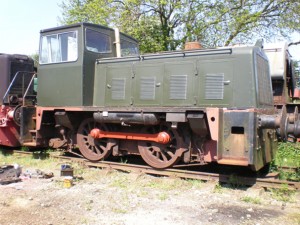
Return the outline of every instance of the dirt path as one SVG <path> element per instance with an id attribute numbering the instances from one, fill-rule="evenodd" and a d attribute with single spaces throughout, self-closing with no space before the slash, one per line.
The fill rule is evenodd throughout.
<path id="1" fill-rule="evenodd" d="M 187 181 L 169 178 L 159 178 L 147 175 L 129 174 L 96 169 L 82 174 L 83 180 L 77 180 L 71 188 L 65 188 L 62 180 L 59 176 L 59 171 L 54 171 L 55 177 L 51 179 L 29 179 L 22 182 L 6 185 L 0 185 L 0 225 L 14 224 L 19 225 L 82 224 L 105 224 L 152 225 L 156 224 L 160 225 L 175 224 L 183 225 L 216 224 L 252 224 L 256 225 L 275 224 L 300 224 L 300 202 L 299 193 L 289 197 L 289 202 L 279 201 L 274 198 L 282 197 L 280 193 L 265 192 L 261 189 L 250 188 L 246 190 L 223 187 L 214 183 L 204 183 L 197 181 Z"/>

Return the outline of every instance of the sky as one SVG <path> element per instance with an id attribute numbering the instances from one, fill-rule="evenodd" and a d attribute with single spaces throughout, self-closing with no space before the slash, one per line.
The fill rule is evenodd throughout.
<path id="1" fill-rule="evenodd" d="M 39 44 L 39 32 L 43 29 L 55 27 L 59 25 L 59 18 L 62 14 L 62 10 L 59 6 L 63 0 L 0 0 L 0 53 L 19 54 L 24 54 L 31 55 L 38 52 Z M 295 60 L 300 60 L 300 44 L 288 49 Z M 300 33 L 294 33 L 292 36 L 292 41 L 300 41 Z"/>
<path id="2" fill-rule="evenodd" d="M 58 17 L 62 15 L 59 5 L 63 0 L 0 0 L 0 53 L 19 54 L 24 54 L 31 55 L 38 52 L 39 44 L 39 32 L 43 29 L 55 27 L 59 25 Z"/>

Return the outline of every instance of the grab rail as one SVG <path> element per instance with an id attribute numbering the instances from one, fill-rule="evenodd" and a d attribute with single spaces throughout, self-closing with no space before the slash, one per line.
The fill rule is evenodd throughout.
<path id="1" fill-rule="evenodd" d="M 3 102 L 4 104 L 5 102 L 5 98 L 6 100 L 7 96 L 11 89 L 17 77 L 21 74 L 33 74 L 33 76 L 37 73 L 33 72 L 23 71 L 18 71 L 13 78 L 7 90 L 4 95 L 3 100 L 2 98 Z M 31 81 L 26 90 L 28 90 L 32 82 L 33 81 Z M 24 88 L 24 83 L 23 81 L 22 88 Z"/>
<path id="2" fill-rule="evenodd" d="M 25 99 L 29 90 L 31 85 L 34 80 L 35 77 L 36 79 L 36 73 L 34 73 L 31 79 L 25 92 L 22 99 L 23 106 L 25 106 Z"/>

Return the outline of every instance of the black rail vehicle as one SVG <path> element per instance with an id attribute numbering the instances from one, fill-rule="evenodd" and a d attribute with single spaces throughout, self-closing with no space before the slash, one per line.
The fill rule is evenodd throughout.
<path id="1" fill-rule="evenodd" d="M 131 37 L 112 29 L 98 25 L 83 23 L 73 25 L 41 30 L 38 77 L 34 74 L 33 61 L 25 56 L 0 54 L 1 78 L 0 95 L 2 100 L 0 118 L 0 145 L 15 147 L 20 146 L 57 148 L 72 152 L 77 148 L 84 157 L 92 161 L 104 160 L 109 156 L 120 156 L 129 154 L 140 155 L 146 163 L 155 168 L 163 169 L 177 164 L 206 163 L 215 162 L 219 164 L 234 165 L 249 167 L 256 171 L 271 162 L 276 151 L 277 139 L 285 140 L 291 135 L 298 137 L 300 132 L 297 108 L 289 114 L 284 106 L 277 110 L 273 105 L 272 86 L 268 60 L 262 46 L 232 47 L 213 49 L 196 49 L 144 55 L 139 55 L 137 41 Z"/>

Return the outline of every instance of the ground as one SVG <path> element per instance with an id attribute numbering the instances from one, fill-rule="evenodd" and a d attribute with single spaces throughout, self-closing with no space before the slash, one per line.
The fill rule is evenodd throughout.
<path id="1" fill-rule="evenodd" d="M 21 182 L 4 185 L 0 185 L 0 225 L 26 225 L 30 224 L 35 225 L 66 224 L 71 225 L 84 224 L 99 225 L 103 224 L 128 225 L 161 225 L 176 224 L 180 225 L 219 224 L 252 224 L 256 225 L 275 224 L 282 224 L 286 225 L 300 224 L 300 202 L 299 193 L 292 193 L 288 191 L 267 191 L 257 187 L 244 188 L 236 186 L 223 186 L 213 182 L 206 183 L 193 180 L 183 180 L 175 178 L 156 177 L 143 174 L 129 173 L 108 170 L 94 169 L 86 169 L 79 167 L 75 170 L 75 178 L 72 186 L 68 189 L 68 184 L 60 174 L 60 165 L 54 163 L 56 169 L 51 169 L 55 177 L 48 179 L 39 179 L 35 178 L 25 179 Z M 22 171 L 32 172 L 39 168 L 39 163 L 33 168 L 22 167 Z"/>

